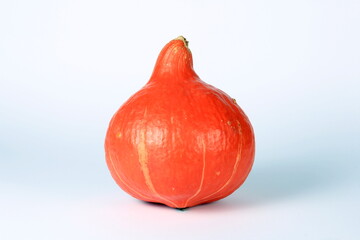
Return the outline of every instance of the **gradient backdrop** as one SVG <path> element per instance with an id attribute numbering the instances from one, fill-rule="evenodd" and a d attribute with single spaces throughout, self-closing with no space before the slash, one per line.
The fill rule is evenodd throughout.
<path id="1" fill-rule="evenodd" d="M 83 0 L 49 1 L 49 0 L 0 1 L 0 238 L 5 240 L 20 239 L 34 240 L 93 239 L 312 239 L 320 240 L 359 239 L 360 233 L 360 158 L 360 0 L 248 1 L 121 1 L 109 0 L 87 1 Z M 148 81 L 159 51 L 166 43 L 179 35 L 184 35 L 190 42 L 195 69 L 203 80 L 223 90 L 236 99 L 251 120 L 256 134 L 257 150 L 254 168 L 244 186 L 228 198 L 215 203 L 196 207 L 183 212 L 157 205 L 146 204 L 130 197 L 120 190 L 111 178 L 105 163 L 103 145 L 108 122 L 117 108 Z"/>

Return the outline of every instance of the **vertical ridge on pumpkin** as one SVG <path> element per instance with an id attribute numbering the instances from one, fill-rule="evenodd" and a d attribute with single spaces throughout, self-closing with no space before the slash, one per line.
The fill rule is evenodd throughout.
<path id="1" fill-rule="evenodd" d="M 206 147 L 205 142 L 203 137 L 202 139 L 202 145 L 203 149 L 202 158 L 203 163 L 201 179 L 200 182 L 199 187 L 195 194 L 193 195 L 186 201 L 185 206 L 186 207 L 188 206 L 189 202 L 197 196 L 198 196 L 202 189 L 204 180 L 205 173 L 206 161 Z"/>
<path id="2" fill-rule="evenodd" d="M 148 166 L 148 157 L 146 147 L 145 129 L 143 125 L 140 131 L 140 138 L 137 150 L 138 152 L 138 157 L 140 165 L 141 170 L 143 173 L 145 181 L 146 186 L 149 188 L 150 192 L 154 194 L 157 197 L 166 202 L 171 204 L 174 208 L 178 206 L 173 202 L 161 196 L 156 190 L 154 186 L 150 176 L 150 172 Z"/>
<path id="3" fill-rule="evenodd" d="M 149 198 L 137 191 L 125 182 L 119 174 L 110 154 L 108 154 L 108 158 L 111 164 L 111 166 L 112 166 L 116 176 L 125 187 L 127 187 L 134 195 L 134 193 L 145 199 L 147 199 Z"/>
<path id="4" fill-rule="evenodd" d="M 236 158 L 236 159 L 231 176 L 229 178 L 221 188 L 205 197 L 200 200 L 201 202 L 204 201 L 223 190 L 226 187 L 231 183 L 238 169 L 239 164 L 241 159 L 242 150 L 243 142 L 243 138 L 241 132 L 241 126 L 239 125 L 238 131 L 241 136 L 241 141 L 238 148 L 238 152 Z"/>

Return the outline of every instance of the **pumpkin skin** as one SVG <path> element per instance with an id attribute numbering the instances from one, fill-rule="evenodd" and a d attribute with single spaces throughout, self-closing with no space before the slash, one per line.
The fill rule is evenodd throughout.
<path id="1" fill-rule="evenodd" d="M 111 174 L 118 185 L 125 191 L 134 197 L 144 201 L 161 203 L 174 208 L 185 208 L 222 199 L 237 190 L 248 176 L 254 161 L 255 145 L 254 134 L 250 121 L 234 99 L 230 98 L 226 93 L 202 81 L 193 70 L 192 55 L 188 47 L 186 39 L 181 36 L 167 43 L 160 53 L 152 75 L 147 84 L 124 103 L 111 119 L 106 136 L 105 145 L 106 161 Z"/>

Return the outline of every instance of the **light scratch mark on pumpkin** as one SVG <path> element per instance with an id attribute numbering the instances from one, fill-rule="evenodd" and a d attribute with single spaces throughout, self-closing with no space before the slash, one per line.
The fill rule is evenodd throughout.
<path id="1" fill-rule="evenodd" d="M 141 170 L 143 172 L 144 180 L 145 178 L 145 183 L 149 189 L 155 196 L 164 201 L 171 204 L 171 206 L 176 207 L 178 206 L 173 202 L 161 196 L 156 190 L 154 186 L 150 176 L 150 172 L 148 166 L 148 153 L 146 149 L 146 145 L 145 130 L 144 125 L 140 132 L 140 140 L 137 148 L 139 161 Z"/>
<path id="2" fill-rule="evenodd" d="M 223 186 L 216 191 L 209 195 L 201 199 L 199 202 L 201 201 L 202 202 L 213 196 L 221 191 L 229 185 L 232 181 L 233 180 L 238 169 L 239 164 L 241 161 L 241 156 L 242 152 L 243 140 L 241 136 L 241 141 L 239 145 L 238 151 L 235 162 L 232 173 L 228 180 L 227 180 Z M 238 130 L 240 135 L 241 135 L 241 130 L 240 125 Z"/>
<path id="3" fill-rule="evenodd" d="M 195 194 L 193 195 L 186 201 L 185 206 L 188 206 L 188 203 L 198 195 L 202 189 L 203 185 L 205 172 L 206 162 L 206 146 L 203 138 L 202 140 L 202 145 L 203 149 L 202 158 L 203 163 L 201 179 L 200 182 L 199 187 Z"/>

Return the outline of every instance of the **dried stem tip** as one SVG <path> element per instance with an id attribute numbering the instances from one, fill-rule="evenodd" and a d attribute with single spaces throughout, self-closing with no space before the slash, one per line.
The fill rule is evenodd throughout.
<path id="1" fill-rule="evenodd" d="M 180 36 L 174 39 L 175 40 L 182 40 L 183 41 L 185 46 L 188 48 L 188 44 L 190 43 L 186 40 L 187 39 L 182 36 Z"/>

